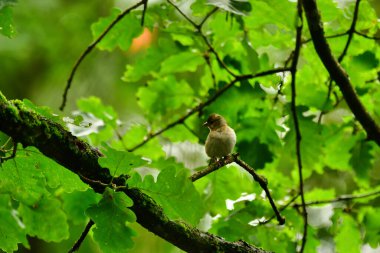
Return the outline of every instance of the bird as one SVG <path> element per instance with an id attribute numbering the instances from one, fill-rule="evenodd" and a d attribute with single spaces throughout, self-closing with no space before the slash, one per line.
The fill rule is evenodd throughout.
<path id="1" fill-rule="evenodd" d="M 236 135 L 234 130 L 230 127 L 228 125 L 225 119 L 219 114 L 214 113 L 209 116 L 207 120 L 203 125 L 208 127 L 210 131 L 206 140 L 205 147 L 206 154 L 211 158 L 211 162 L 219 159 L 231 154 L 232 151 L 236 143 Z"/>

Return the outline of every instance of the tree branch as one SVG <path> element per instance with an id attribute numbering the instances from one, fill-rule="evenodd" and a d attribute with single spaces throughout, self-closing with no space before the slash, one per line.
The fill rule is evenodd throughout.
<path id="1" fill-rule="evenodd" d="M 281 215 L 276 206 L 268 188 L 268 183 L 267 179 L 262 176 L 258 175 L 255 170 L 237 156 L 240 154 L 231 154 L 211 164 L 203 170 L 197 172 L 190 176 L 190 180 L 194 182 L 195 181 L 213 172 L 226 165 L 234 162 L 240 166 L 250 174 L 256 182 L 258 182 L 260 186 L 265 192 L 268 199 L 280 225 L 285 224 L 285 218 L 281 216 Z"/>
<path id="2" fill-rule="evenodd" d="M 297 115 L 296 104 L 296 80 L 297 66 L 299 58 L 301 48 L 302 44 L 302 37 L 303 21 L 302 0 L 298 0 L 297 5 L 297 17 L 296 38 L 295 47 L 292 61 L 291 70 L 291 110 L 292 112 L 296 137 L 295 141 L 296 143 L 296 153 L 298 170 L 299 178 L 299 190 L 301 198 L 302 207 L 303 223 L 303 232 L 300 251 L 301 253 L 304 251 L 307 240 L 307 235 L 308 217 L 305 203 L 303 179 L 301 151 L 300 144 L 301 146 L 301 133 L 298 119 Z"/>
<path id="3" fill-rule="evenodd" d="M 86 237 L 91 228 L 94 224 L 94 223 L 91 219 L 87 224 L 79 239 L 77 240 L 73 246 L 68 252 L 68 253 L 72 253 L 78 250 L 80 246 Z"/>
<path id="4" fill-rule="evenodd" d="M 81 63 L 84 59 L 95 47 L 108 33 L 121 19 L 133 10 L 137 8 L 142 5 L 144 5 L 143 18 L 144 18 L 147 0 L 143 0 L 129 8 L 125 10 L 115 18 L 115 19 L 103 32 L 100 36 L 83 51 L 81 55 L 77 60 L 72 69 L 67 82 L 63 95 L 63 99 L 61 104 L 59 108 L 62 112 L 63 111 L 66 105 L 68 92 L 71 87 L 72 81 L 76 72 L 76 71 Z"/>
<path id="5" fill-rule="evenodd" d="M 236 156 L 234 156 L 234 162 L 235 162 L 248 172 L 253 177 L 256 182 L 258 182 L 262 189 L 264 190 L 273 210 L 274 210 L 276 216 L 279 223 L 279 225 L 281 225 L 285 224 L 285 218 L 281 215 L 276 206 L 268 188 L 268 184 L 267 179 L 262 176 L 258 175 L 253 168 L 252 168 L 242 160 Z"/>
<path id="6" fill-rule="evenodd" d="M 374 196 L 380 195 L 380 190 L 377 191 L 354 195 L 343 195 L 333 199 L 323 200 L 311 201 L 306 203 L 307 206 L 317 205 L 324 204 L 328 204 L 345 201 L 349 201 L 358 199 L 371 197 Z M 298 208 L 300 205 L 296 203 L 292 206 Z"/>
<path id="7" fill-rule="evenodd" d="M 0 91 L 0 130 L 25 146 L 34 146 L 40 150 L 44 155 L 51 158 L 66 168 L 79 175 L 81 175 L 91 180 L 82 180 L 93 188 L 96 192 L 100 193 L 104 191 L 105 187 L 103 184 L 108 184 L 112 181 L 116 186 L 121 186 L 122 191 L 130 197 L 133 201 L 133 205 L 130 209 L 137 215 L 137 222 L 147 229 L 185 251 L 190 252 L 268 252 L 241 241 L 235 242 L 228 242 L 221 238 L 211 234 L 203 232 L 182 222 L 176 222 L 169 219 L 163 212 L 162 208 L 150 197 L 137 188 L 129 189 L 125 188 L 125 179 L 121 178 L 112 178 L 108 169 L 101 167 L 98 163 L 98 158 L 102 155 L 99 151 L 88 144 L 74 136 L 60 125 L 45 118 L 25 107 L 21 101 L 7 101 Z M 96 182 L 102 182 L 102 185 Z"/>
<path id="8" fill-rule="evenodd" d="M 369 114 L 359 99 L 347 74 L 332 54 L 330 48 L 324 35 L 324 32 L 320 14 L 315 0 L 303 0 L 303 5 L 307 19 L 307 20 L 315 49 L 327 70 L 332 78 L 339 87 L 345 99 L 347 104 L 355 116 L 367 133 L 369 139 L 374 140 L 380 146 L 380 128 L 374 120 Z"/>

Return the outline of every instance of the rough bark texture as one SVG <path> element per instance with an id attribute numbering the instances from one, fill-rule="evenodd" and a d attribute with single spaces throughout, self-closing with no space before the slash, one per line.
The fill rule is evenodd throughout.
<path id="1" fill-rule="evenodd" d="M 100 193 L 104 190 L 104 186 L 94 181 L 99 181 L 106 184 L 111 181 L 111 176 L 108 169 L 101 167 L 98 163 L 98 159 L 101 154 L 98 150 L 92 147 L 87 143 L 77 138 L 63 128 L 61 125 L 39 115 L 24 106 L 22 102 L 18 101 L 7 101 L 0 91 L 0 130 L 10 136 L 16 141 L 26 146 L 35 146 L 45 155 L 51 158 L 73 172 L 89 179 L 83 181 L 92 187 L 95 191 Z M 161 207 L 151 198 L 139 189 L 134 188 L 132 189 L 125 189 L 124 192 L 135 202 L 131 208 L 136 214 L 138 222 L 147 229 L 185 251 L 190 252 L 251 252 L 260 253 L 269 252 L 248 244 L 242 241 L 232 242 L 225 241 L 224 239 L 208 233 L 203 232 L 182 222 L 172 221 L 165 215 Z M 118 181 L 113 180 L 113 184 L 124 185 L 123 178 Z"/>
<path id="2" fill-rule="evenodd" d="M 303 0 L 303 5 L 305 12 L 310 32 L 315 49 L 331 77 L 339 87 L 344 97 L 347 104 L 355 116 L 367 133 L 369 139 L 374 140 L 380 146 L 380 128 L 366 110 L 359 98 L 347 74 L 332 53 L 325 37 L 320 14 L 315 0 Z"/>

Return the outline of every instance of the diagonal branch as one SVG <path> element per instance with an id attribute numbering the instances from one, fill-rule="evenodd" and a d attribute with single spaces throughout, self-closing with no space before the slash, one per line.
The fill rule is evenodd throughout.
<path id="1" fill-rule="evenodd" d="M 324 31 L 320 14 L 315 0 L 303 0 L 303 5 L 307 19 L 307 20 L 315 49 L 331 77 L 339 87 L 344 97 L 347 104 L 366 132 L 369 139 L 374 140 L 380 146 L 380 128 L 364 107 L 359 98 L 347 74 L 336 59 L 333 56 L 328 43 L 324 35 Z"/>
<path id="2" fill-rule="evenodd" d="M 108 33 L 121 19 L 135 9 L 144 4 L 143 19 L 145 13 L 147 0 L 143 0 L 125 10 L 115 18 L 115 20 L 104 30 L 102 34 L 83 51 L 81 55 L 77 60 L 72 69 L 70 74 L 63 94 L 63 98 L 62 103 L 59 108 L 62 112 L 63 111 L 66 105 L 68 92 L 71 87 L 72 82 L 75 74 L 79 66 L 84 59 Z"/>
<path id="3" fill-rule="evenodd" d="M 80 246 L 86 237 L 91 228 L 94 224 L 94 223 L 91 219 L 87 224 L 79 239 L 77 240 L 73 246 L 68 252 L 68 253 L 72 253 L 78 250 Z"/>
<path id="4" fill-rule="evenodd" d="M 143 146 L 151 140 L 166 131 L 172 128 L 177 125 L 182 123 L 188 118 L 194 114 L 201 111 L 213 102 L 238 82 L 244 80 L 252 79 L 255 78 L 282 72 L 289 71 L 289 68 L 277 68 L 279 69 L 274 69 L 253 74 L 239 76 L 223 87 L 216 91 L 216 93 L 204 102 L 200 103 L 196 106 L 191 109 L 184 115 L 180 118 L 170 123 L 163 128 L 153 133 L 148 134 L 143 140 L 143 141 L 134 146 L 127 150 L 131 152 Z"/>
<path id="5" fill-rule="evenodd" d="M 296 139 L 296 153 L 298 170 L 299 178 L 299 191 L 301 198 L 302 207 L 303 223 L 303 232 L 300 250 L 298 251 L 302 253 L 304 251 L 307 240 L 307 235 L 308 217 L 305 203 L 304 190 L 303 174 L 302 167 L 303 169 L 301 154 L 301 133 L 297 114 L 296 105 L 296 82 L 297 66 L 300 54 L 302 43 L 303 16 L 302 5 L 302 0 L 298 0 L 297 5 L 297 17 L 296 38 L 295 47 L 292 61 L 291 70 L 291 109 L 293 117 Z"/>
<path id="6" fill-rule="evenodd" d="M 268 183 L 267 179 L 260 175 L 256 173 L 256 171 L 245 162 L 239 158 L 239 154 L 232 154 L 225 157 L 218 161 L 211 164 L 203 170 L 197 172 L 190 176 L 190 180 L 194 182 L 195 181 L 213 172 L 226 165 L 234 162 L 240 166 L 250 174 L 256 182 L 258 182 L 260 186 L 265 192 L 268 199 L 280 225 L 285 224 L 285 219 L 280 213 L 276 206 L 268 188 Z"/>
<path id="7" fill-rule="evenodd" d="M 101 167 L 98 162 L 101 153 L 87 143 L 74 136 L 60 125 L 36 113 L 25 107 L 21 101 L 7 101 L 5 97 L 0 92 L 0 130 L 25 146 L 35 146 L 45 155 L 78 175 L 82 175 L 90 180 L 82 180 L 100 194 L 105 188 L 104 184 L 109 184 L 112 179 L 108 169 Z M 150 197 L 137 188 L 130 189 L 122 187 L 123 192 L 129 196 L 133 201 L 132 211 L 136 214 L 137 222 L 150 231 L 183 250 L 189 252 L 249 252 L 262 253 L 268 252 L 242 241 L 230 242 L 211 234 L 203 232 L 182 222 L 171 221 L 164 213 L 161 207 Z M 125 179 L 119 178 L 114 178 L 113 182 L 116 186 L 125 186 Z"/>

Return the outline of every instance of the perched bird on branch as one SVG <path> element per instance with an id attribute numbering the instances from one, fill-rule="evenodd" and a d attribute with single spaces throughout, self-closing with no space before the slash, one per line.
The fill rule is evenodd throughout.
<path id="1" fill-rule="evenodd" d="M 210 161 L 216 160 L 219 158 L 225 157 L 231 153 L 236 143 L 236 135 L 233 129 L 229 127 L 225 119 L 221 115 L 217 114 L 211 114 L 203 125 L 209 127 L 210 131 L 205 144 L 205 150 L 207 155 L 213 160 Z"/>

